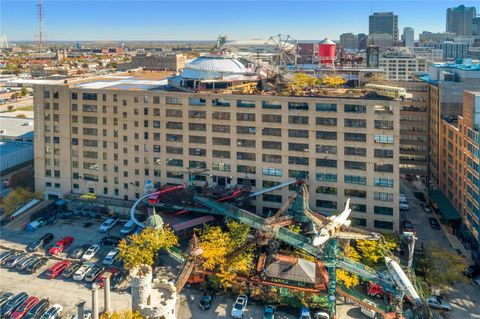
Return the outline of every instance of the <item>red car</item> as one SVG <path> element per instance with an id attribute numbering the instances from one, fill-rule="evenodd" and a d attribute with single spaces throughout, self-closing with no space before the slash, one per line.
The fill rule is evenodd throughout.
<path id="1" fill-rule="evenodd" d="M 39 302 L 39 298 L 35 297 L 32 296 L 27 299 L 11 314 L 10 318 L 13 319 L 20 319 L 34 306 Z"/>
<path id="2" fill-rule="evenodd" d="M 45 274 L 48 279 L 52 279 L 56 278 L 59 274 L 69 266 L 71 262 L 68 260 L 64 260 L 57 263 L 46 271 L 46 274 Z"/>
<path id="3" fill-rule="evenodd" d="M 104 284 L 104 280 L 102 277 L 104 273 L 108 271 L 109 272 L 112 274 L 110 278 L 110 282 L 120 270 L 117 268 L 107 268 L 97 277 L 95 281 L 95 285 L 99 288 L 103 288 Z"/>
<path id="4" fill-rule="evenodd" d="M 61 240 L 57 241 L 55 245 L 51 248 L 50 248 L 49 252 L 51 255 L 55 255 L 63 251 L 73 243 L 74 239 L 73 237 L 66 237 Z"/>
<path id="5" fill-rule="evenodd" d="M 373 282 L 369 282 L 367 288 L 367 294 L 371 296 L 373 296 L 378 299 L 383 299 L 384 297 L 385 292 L 383 287 Z M 411 303 L 412 301 L 409 296 L 405 295 L 403 300 L 408 303 Z M 387 299 L 389 302 L 393 299 L 391 293 L 387 292 Z"/>

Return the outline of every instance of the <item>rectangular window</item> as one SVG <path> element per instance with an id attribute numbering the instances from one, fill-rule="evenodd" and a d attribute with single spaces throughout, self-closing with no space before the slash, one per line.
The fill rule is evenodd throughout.
<path id="1" fill-rule="evenodd" d="M 337 126 L 337 120 L 336 118 L 326 117 L 316 117 L 316 125 L 331 126 Z"/>
<path id="2" fill-rule="evenodd" d="M 166 123 L 166 127 L 167 129 L 171 129 L 182 130 L 183 128 L 183 123 L 181 122 L 168 122 Z"/>
<path id="3" fill-rule="evenodd" d="M 351 225 L 355 227 L 366 227 L 367 223 L 366 224 L 366 219 L 362 218 L 357 218 L 353 217 L 349 219 L 353 222 L 352 223 Z"/>
<path id="4" fill-rule="evenodd" d="M 229 100 L 223 99 L 213 99 L 212 102 L 212 106 L 223 107 L 230 107 L 231 104 Z"/>
<path id="5" fill-rule="evenodd" d="M 374 149 L 374 157 L 379 158 L 393 158 L 393 150 L 385 149 Z"/>
<path id="6" fill-rule="evenodd" d="M 262 101 L 262 108 L 265 109 L 281 109 L 281 103 L 276 101 Z"/>
<path id="7" fill-rule="evenodd" d="M 317 186 L 316 191 L 316 193 L 322 194 L 333 195 L 337 195 L 337 188 L 333 187 L 323 186 Z"/>
<path id="8" fill-rule="evenodd" d="M 239 147 L 254 148 L 256 147 L 256 143 L 255 140 L 239 139 L 237 139 L 237 146 Z"/>
<path id="9" fill-rule="evenodd" d="M 183 113 L 182 110 L 172 109 L 166 109 L 166 116 L 169 117 L 183 117 Z"/>
<path id="10" fill-rule="evenodd" d="M 206 104 L 206 100 L 202 98 L 197 98 L 189 97 L 188 100 L 189 105 L 196 106 L 205 106 Z"/>
<path id="11" fill-rule="evenodd" d="M 309 132 L 306 130 L 301 130 L 289 129 L 288 131 L 289 137 L 296 138 L 308 138 L 309 136 Z"/>
<path id="12" fill-rule="evenodd" d="M 320 200 L 316 200 L 316 206 L 319 208 L 332 209 L 336 209 L 337 207 L 337 203 L 336 201 Z"/>
<path id="13" fill-rule="evenodd" d="M 183 153 L 183 149 L 182 147 L 166 146 L 166 153 L 169 154 L 178 154 L 182 155 Z M 158 144 L 159 148 L 161 147 Z"/>
<path id="14" fill-rule="evenodd" d="M 309 144 L 299 143 L 288 143 L 288 147 L 289 151 L 304 152 L 308 152 L 309 150 Z"/>
<path id="15" fill-rule="evenodd" d="M 288 123 L 291 124 L 301 124 L 308 125 L 308 116 L 289 116 L 288 119 Z"/>
<path id="16" fill-rule="evenodd" d="M 212 157 L 217 158 L 230 158 L 230 151 L 213 150 L 212 151 Z"/>
<path id="17" fill-rule="evenodd" d="M 197 148 L 189 148 L 189 155 L 196 156 L 206 156 L 206 151 L 205 149 Z"/>
<path id="18" fill-rule="evenodd" d="M 351 161 L 344 161 L 344 168 L 346 169 L 359 170 L 366 171 L 366 164 L 365 162 Z"/>
<path id="19" fill-rule="evenodd" d="M 237 121 L 255 121 L 255 114 L 253 113 L 237 113 L 236 115 Z"/>
<path id="20" fill-rule="evenodd" d="M 237 126 L 237 134 L 254 134 L 256 133 L 256 129 L 255 127 L 243 126 Z"/>
<path id="21" fill-rule="evenodd" d="M 344 107 L 344 112 L 347 113 L 366 113 L 367 109 L 365 105 L 359 105 L 349 104 L 345 104 Z"/>
<path id="22" fill-rule="evenodd" d="M 167 165 L 168 166 L 183 167 L 183 160 L 179 159 L 167 159 L 166 163 Z"/>
<path id="23" fill-rule="evenodd" d="M 379 172 L 386 172 L 393 173 L 393 164 L 379 164 L 375 163 L 374 166 L 374 171 Z"/>
<path id="24" fill-rule="evenodd" d="M 394 123 L 393 121 L 383 120 L 374 120 L 374 127 L 377 129 L 383 129 L 390 130 L 394 129 Z"/>
<path id="25" fill-rule="evenodd" d="M 237 159 L 240 160 L 244 160 L 255 161 L 256 159 L 256 155 L 255 153 L 237 152 Z"/>
<path id="26" fill-rule="evenodd" d="M 337 146 L 331 145 L 316 145 L 316 153 L 329 154 L 337 154 Z"/>
<path id="27" fill-rule="evenodd" d="M 91 105 L 83 104 L 82 107 L 83 112 L 97 112 L 97 105 Z"/>
<path id="28" fill-rule="evenodd" d="M 98 129 L 94 128 L 83 128 L 83 134 L 86 135 L 97 136 L 98 134 Z"/>
<path id="29" fill-rule="evenodd" d="M 219 120 L 230 120 L 230 112 L 213 112 L 212 115 L 212 119 Z"/>
<path id="30" fill-rule="evenodd" d="M 374 192 L 374 200 L 389 202 L 393 202 L 393 195 L 392 193 L 380 192 Z"/>
<path id="31" fill-rule="evenodd" d="M 256 105 L 254 100 L 245 100 L 241 99 L 243 100 L 237 100 L 236 104 L 238 108 L 239 107 L 250 108 L 255 108 Z"/>
<path id="32" fill-rule="evenodd" d="M 316 161 L 316 166 L 319 167 L 337 167 L 337 160 L 327 159 L 322 159 L 317 158 Z"/>
<path id="33" fill-rule="evenodd" d="M 337 106 L 336 104 L 320 103 L 316 103 L 316 111 L 321 112 L 337 112 Z"/>
<path id="34" fill-rule="evenodd" d="M 269 202 L 282 203 L 282 197 L 281 195 L 267 194 L 263 194 L 262 197 L 263 201 Z"/>
<path id="35" fill-rule="evenodd" d="M 358 133 L 344 133 L 344 140 L 347 141 L 364 142 L 366 142 L 366 134 Z"/>
<path id="36" fill-rule="evenodd" d="M 377 228 L 391 230 L 393 230 L 393 223 L 391 222 L 386 221 L 374 220 L 374 227 Z"/>
<path id="37" fill-rule="evenodd" d="M 202 161 L 189 161 L 189 169 L 206 169 L 207 165 L 206 162 Z"/>
<path id="38" fill-rule="evenodd" d="M 200 119 L 205 119 L 206 117 L 206 113 L 207 112 L 203 111 L 190 110 L 189 113 L 189 118 Z"/>
<path id="39" fill-rule="evenodd" d="M 366 213 L 366 205 L 364 204 L 360 204 L 352 203 L 351 202 L 350 207 L 352 210 L 353 211 Z"/>
<path id="40" fill-rule="evenodd" d="M 212 139 L 212 143 L 213 145 L 217 145 L 230 146 L 230 138 L 226 138 L 214 137 Z"/>
<path id="41" fill-rule="evenodd" d="M 206 144 L 206 137 L 204 136 L 194 136 L 190 135 L 189 138 L 189 143 Z"/>
<path id="42" fill-rule="evenodd" d="M 267 123 L 281 123 L 282 121 L 282 117 L 281 115 L 267 114 L 263 114 L 262 117 L 262 122 Z"/>
<path id="43" fill-rule="evenodd" d="M 374 214 L 383 215 L 393 216 L 393 208 L 389 207 L 378 206 L 374 206 Z"/>
<path id="44" fill-rule="evenodd" d="M 183 136 L 178 134 L 166 134 L 166 139 L 167 141 L 176 142 L 183 142 Z"/>
<path id="45" fill-rule="evenodd" d="M 296 165 L 309 165 L 309 158 L 305 157 L 303 157 L 289 156 L 289 164 Z"/>
<path id="46" fill-rule="evenodd" d="M 375 134 L 374 137 L 374 142 L 377 143 L 393 144 L 394 142 L 393 135 L 389 135 Z"/>
<path id="47" fill-rule="evenodd" d="M 374 186 L 385 187 L 392 187 L 394 186 L 394 182 L 393 179 L 387 178 L 381 178 L 375 177 L 374 180 Z"/>
<path id="48" fill-rule="evenodd" d="M 98 147 L 98 141 L 96 140 L 84 139 L 83 141 L 83 145 L 89 147 Z"/>
<path id="49" fill-rule="evenodd" d="M 366 148 L 354 147 L 344 147 L 344 155 L 349 155 L 366 157 L 367 151 L 367 149 Z"/>
<path id="50" fill-rule="evenodd" d="M 182 105 L 182 102 L 181 97 L 172 97 L 166 96 L 165 102 L 166 104 L 175 105 Z"/>
<path id="51" fill-rule="evenodd" d="M 153 99 L 153 104 L 159 104 L 160 102 L 160 97 L 156 96 L 154 96 Z"/>
<path id="52" fill-rule="evenodd" d="M 256 168 L 255 166 L 243 165 L 237 165 L 237 173 L 242 173 L 255 174 L 256 172 Z"/>
<path id="53" fill-rule="evenodd" d="M 362 185 L 366 185 L 367 183 L 367 178 L 362 176 L 349 175 L 345 175 L 344 178 L 344 182 L 350 184 Z"/>
<path id="54" fill-rule="evenodd" d="M 345 127 L 356 128 L 366 128 L 367 124 L 366 125 L 366 120 L 362 119 L 350 119 L 346 118 L 345 120 L 344 118 L 344 125 Z"/>
<path id="55" fill-rule="evenodd" d="M 213 124 L 212 127 L 212 132 L 229 133 L 231 132 L 231 126 L 229 125 L 221 125 Z"/>
<path id="56" fill-rule="evenodd" d="M 362 198 L 366 198 L 367 196 L 367 192 L 362 190 L 359 190 L 345 189 L 344 192 L 345 197 L 351 197 Z"/>
<path id="57" fill-rule="evenodd" d="M 288 102 L 288 106 L 289 110 L 308 110 L 309 108 L 308 103 L 306 102 Z"/>
<path id="58" fill-rule="evenodd" d="M 97 119 L 98 118 L 94 117 L 83 116 L 83 123 L 86 124 L 97 124 Z"/>
<path id="59" fill-rule="evenodd" d="M 262 154 L 262 160 L 263 162 L 272 163 L 276 163 L 280 164 L 282 161 L 282 156 L 280 155 L 266 154 Z"/>
<path id="60" fill-rule="evenodd" d="M 320 140 L 337 140 L 337 132 L 321 131 L 316 131 L 316 138 Z"/>
<path id="61" fill-rule="evenodd" d="M 300 179 L 304 179 L 308 177 L 308 171 L 300 170 L 289 170 L 288 173 L 288 177 L 293 178 Z"/>
<path id="62" fill-rule="evenodd" d="M 262 131 L 262 135 L 267 136 L 281 136 L 281 128 L 263 128 Z"/>
<path id="63" fill-rule="evenodd" d="M 85 100 L 97 100 L 97 94 L 95 93 L 83 93 L 82 95 L 82 99 Z"/>
<path id="64" fill-rule="evenodd" d="M 271 176 L 277 176 L 281 177 L 282 175 L 282 170 L 283 169 L 279 168 L 263 167 L 262 170 L 262 175 Z"/>
<path id="65" fill-rule="evenodd" d="M 231 164 L 224 163 L 218 162 L 212 162 L 212 170 L 218 171 L 222 171 L 229 172 L 231 171 Z"/>

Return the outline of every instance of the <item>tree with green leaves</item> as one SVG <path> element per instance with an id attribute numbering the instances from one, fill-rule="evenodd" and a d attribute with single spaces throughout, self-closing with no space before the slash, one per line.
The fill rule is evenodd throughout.
<path id="1" fill-rule="evenodd" d="M 34 198 L 35 198 L 35 193 L 31 192 L 24 188 L 19 187 L 13 189 L 6 197 L 2 199 L 2 206 L 6 215 L 8 216 L 15 212 L 17 209 L 26 204 Z"/>
<path id="2" fill-rule="evenodd" d="M 454 252 L 447 248 L 441 247 L 437 244 L 433 244 L 427 249 L 424 261 L 426 265 L 425 269 L 425 279 L 429 285 L 441 288 L 443 288 L 453 285 L 451 284 L 461 282 L 466 283 L 467 279 L 463 274 L 468 265 L 466 259 L 462 256 Z"/>
<path id="3" fill-rule="evenodd" d="M 28 91 L 26 87 L 24 85 L 21 90 L 21 94 L 22 96 L 26 96 L 28 93 Z"/>
<path id="4" fill-rule="evenodd" d="M 139 234 L 134 234 L 121 241 L 118 246 L 120 259 L 122 260 L 126 269 L 130 269 L 144 264 L 152 266 L 153 265 L 156 252 L 162 249 L 168 249 L 178 245 L 178 239 L 171 228 L 166 226 L 162 229 L 156 230 L 152 228 L 146 228 Z"/>

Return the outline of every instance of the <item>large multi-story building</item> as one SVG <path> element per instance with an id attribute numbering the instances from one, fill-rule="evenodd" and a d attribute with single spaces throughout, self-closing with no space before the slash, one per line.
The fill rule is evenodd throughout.
<path id="1" fill-rule="evenodd" d="M 456 36 L 456 34 L 452 32 L 440 32 L 434 33 L 426 31 L 423 31 L 423 32 L 419 34 L 419 40 L 420 44 L 431 42 L 436 43 L 442 43 L 445 41 L 449 41 L 453 40 Z"/>
<path id="2" fill-rule="evenodd" d="M 147 178 L 163 184 L 180 184 L 188 181 L 188 170 L 209 169 L 209 176 L 197 176 L 204 181 L 221 185 L 249 184 L 256 190 L 293 178 L 307 178 L 310 190 L 310 204 L 313 209 L 328 214 L 342 210 L 348 198 L 351 198 L 352 220 L 355 225 L 378 231 L 397 231 L 399 227 L 399 209 L 398 205 L 399 181 L 400 101 L 365 96 L 357 98 L 324 96 L 310 97 L 287 97 L 257 94 L 249 95 L 222 94 L 205 88 L 211 81 L 205 81 L 206 74 L 222 74 L 222 81 L 213 83 L 218 89 L 231 74 L 236 80 L 244 70 L 236 60 L 222 61 L 200 58 L 191 63 L 196 69 L 186 68 L 182 76 L 171 79 L 171 84 L 183 88 L 185 92 L 165 90 L 153 74 L 138 74 L 127 79 L 113 76 L 55 85 L 38 85 L 35 89 L 35 156 L 36 190 L 48 197 L 62 196 L 90 191 L 101 197 L 129 200 L 139 197 Z M 280 190 L 257 199 L 254 203 L 257 213 L 261 214 L 277 208 L 288 198 L 289 190 Z M 188 90 L 186 86 L 202 88 L 195 93 Z"/>
<path id="3" fill-rule="evenodd" d="M 123 71 L 130 69 L 140 68 L 144 68 L 148 70 L 176 71 L 182 70 L 184 67 L 187 59 L 186 55 L 180 54 L 171 53 L 153 54 L 147 53 L 149 54 L 139 54 L 133 57 L 131 62 L 119 64 L 118 66 L 118 70 Z"/>
<path id="4" fill-rule="evenodd" d="M 418 175 L 426 178 L 428 175 L 428 105 L 429 100 L 428 97 L 429 88 L 427 83 L 416 78 L 406 81 L 385 81 L 386 85 L 402 87 L 406 89 L 408 93 L 412 94 L 412 100 L 405 100 L 401 102 L 400 121 L 400 174 Z"/>
<path id="5" fill-rule="evenodd" d="M 397 42 L 399 40 L 398 23 L 398 15 L 393 14 L 393 12 L 377 12 L 369 16 L 369 35 L 378 34 L 390 34 L 392 37 L 394 42 Z"/>
<path id="6" fill-rule="evenodd" d="M 359 44 L 358 35 L 351 33 L 344 33 L 340 35 L 340 47 L 347 49 L 358 50 L 359 48 Z"/>
<path id="7" fill-rule="evenodd" d="M 380 55 L 379 63 L 380 67 L 385 71 L 384 75 L 385 79 L 389 80 L 398 81 L 405 81 L 411 79 L 416 76 L 416 73 L 421 72 L 426 72 L 428 68 L 428 62 L 424 59 L 412 54 L 403 52 L 392 52 Z"/>
<path id="8" fill-rule="evenodd" d="M 402 38 L 405 46 L 408 47 L 414 47 L 415 43 L 414 36 L 414 29 L 410 27 L 405 27 L 403 30 L 403 36 Z"/>
<path id="9" fill-rule="evenodd" d="M 473 33 L 474 18 L 476 18 L 476 11 L 475 7 L 465 7 L 464 5 L 460 5 L 460 6 L 452 8 L 448 8 L 446 12 L 446 31 L 455 33 L 458 36 L 471 36 Z"/>
<path id="10" fill-rule="evenodd" d="M 443 61 L 443 51 L 442 49 L 438 49 L 427 47 L 412 47 L 408 49 L 410 50 L 409 51 L 418 58 L 420 58 L 426 60 L 430 62 L 439 62 Z"/>
<path id="11" fill-rule="evenodd" d="M 441 139 L 440 133 L 442 120 L 445 116 L 450 117 L 457 117 L 462 114 L 463 100 L 463 94 L 465 90 L 477 90 L 480 86 L 480 64 L 467 65 L 450 63 L 431 63 L 429 67 L 428 75 L 420 78 L 430 84 L 429 85 L 429 183 L 431 188 L 438 187 L 439 181 L 439 170 Z"/>
<path id="12" fill-rule="evenodd" d="M 458 228 L 465 240 L 472 244 L 473 247 L 476 251 L 480 246 L 480 91 L 474 92 L 465 91 L 463 98 L 463 110 L 461 115 L 457 117 L 446 117 L 441 119 L 440 140 L 441 142 L 439 164 L 439 189 L 455 208 L 462 218 L 463 224 Z M 466 232 L 462 232 L 463 225 Z"/>
<path id="13" fill-rule="evenodd" d="M 465 43 L 450 41 L 446 41 L 442 43 L 425 43 L 424 46 L 434 49 L 442 49 L 442 54 L 443 60 L 454 60 L 460 58 L 464 58 L 469 56 L 469 49 L 470 45 L 469 43 Z"/>

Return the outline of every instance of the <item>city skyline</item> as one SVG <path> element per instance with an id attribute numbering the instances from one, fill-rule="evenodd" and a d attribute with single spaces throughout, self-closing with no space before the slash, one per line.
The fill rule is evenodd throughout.
<path id="1" fill-rule="evenodd" d="M 278 33 L 287 34 L 298 40 L 314 40 L 326 38 L 338 40 L 341 33 L 368 33 L 368 16 L 373 12 L 391 11 L 399 16 L 399 29 L 406 27 L 414 27 L 416 38 L 421 31 L 441 32 L 445 31 L 445 18 L 447 8 L 461 5 L 472 6 L 477 3 L 470 1 L 463 2 L 453 1 L 432 2 L 396 1 L 391 2 L 379 1 L 284 1 L 280 2 L 264 1 L 259 2 L 249 1 L 245 2 L 231 1 L 222 2 L 214 1 L 207 2 L 193 1 L 172 2 L 168 1 L 102 1 L 98 2 L 86 1 L 44 1 L 46 33 L 47 41 L 136 41 L 213 40 L 220 34 L 227 34 L 230 39 L 243 40 L 258 38 L 267 38 Z M 1 34 L 7 34 L 9 41 L 33 41 L 37 28 L 34 0 L 17 1 L 5 0 L 0 5 L 2 18 L 0 24 Z M 429 15 L 424 14 L 428 9 Z"/>

